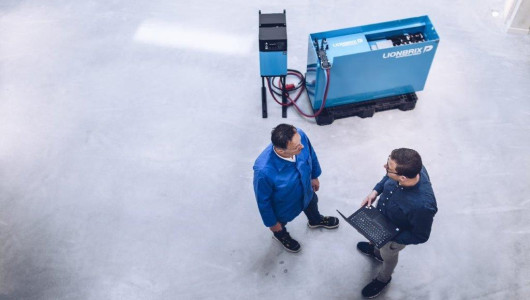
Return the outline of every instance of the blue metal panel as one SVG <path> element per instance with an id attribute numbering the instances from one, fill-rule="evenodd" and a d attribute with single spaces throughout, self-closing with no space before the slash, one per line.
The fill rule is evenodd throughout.
<path id="1" fill-rule="evenodd" d="M 314 40 L 326 39 L 329 47 L 326 53 L 332 66 L 330 70 L 330 83 L 326 105 L 328 107 L 414 92 L 423 90 L 438 44 L 439 38 L 431 22 L 427 16 L 413 18 L 369 25 L 312 34 L 309 36 L 306 84 L 310 100 L 314 109 L 319 109 L 322 103 L 325 86 L 325 70 L 321 68 L 314 45 Z M 389 45 L 387 38 L 398 35 L 416 33 L 421 32 L 424 37 L 424 41 L 396 46 Z"/>
<path id="2" fill-rule="evenodd" d="M 260 51 L 260 68 L 261 76 L 283 76 L 287 75 L 287 51 L 282 51 L 264 52 Z"/>
<path id="3" fill-rule="evenodd" d="M 339 57 L 363 52 L 370 51 L 370 47 L 366 39 L 364 34 L 350 34 L 347 35 L 329 38 L 327 39 L 327 43 L 329 47 L 327 54 L 330 63 L 333 64 L 334 57 Z"/>

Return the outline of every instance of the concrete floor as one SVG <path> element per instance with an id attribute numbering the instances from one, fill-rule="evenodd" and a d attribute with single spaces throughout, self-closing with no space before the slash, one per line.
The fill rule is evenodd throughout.
<path id="1" fill-rule="evenodd" d="M 501 17 L 492 17 L 491 11 L 504 9 L 502 0 L 425 2 L 420 0 L 390 1 L 239 1 L 132 1 L 2 0 L 0 7 L 0 299 L 360 299 L 360 291 L 377 271 L 377 265 L 357 252 L 354 245 L 363 238 L 344 222 L 337 231 L 309 230 L 303 215 L 288 225 L 291 233 L 304 247 L 298 255 L 284 252 L 261 222 L 252 188 L 252 164 L 269 141 L 271 128 L 284 121 L 303 129 L 309 136 L 322 164 L 320 210 L 326 214 L 354 211 L 384 173 L 382 166 L 392 148 L 409 147 L 419 151 L 430 173 L 439 207 L 428 243 L 404 249 L 390 286 L 378 299 L 530 299 L 530 36 L 505 34 Z M 261 119 L 257 29 L 259 8 L 265 13 L 287 11 L 290 68 L 306 72 L 307 34 L 429 14 L 441 39 L 424 91 L 418 92 L 419 102 L 413 111 L 390 110 L 365 119 L 355 117 L 337 120 L 330 126 L 319 126 L 289 108 L 288 119 L 281 119 L 281 108 L 269 99 L 269 118 Z M 310 109 L 305 95 L 301 101 L 302 109 Z M 191 33 L 196 39 L 190 42 L 184 33 Z"/>

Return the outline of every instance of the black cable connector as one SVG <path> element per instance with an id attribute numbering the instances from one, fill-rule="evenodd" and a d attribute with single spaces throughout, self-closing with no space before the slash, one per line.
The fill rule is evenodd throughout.
<path id="1" fill-rule="evenodd" d="M 330 69 L 331 65 L 327 57 L 326 50 L 330 49 L 329 48 L 329 44 L 328 46 L 327 41 L 324 37 L 321 41 L 320 46 L 317 39 L 314 41 L 314 45 L 317 52 L 318 57 L 320 61 L 321 67 L 324 69 Z"/>
<path id="2" fill-rule="evenodd" d="M 331 64 L 329 62 L 327 57 L 326 52 L 325 50 L 319 50 L 318 52 L 318 56 L 321 62 L 321 67 L 324 69 L 329 69 L 331 68 Z"/>

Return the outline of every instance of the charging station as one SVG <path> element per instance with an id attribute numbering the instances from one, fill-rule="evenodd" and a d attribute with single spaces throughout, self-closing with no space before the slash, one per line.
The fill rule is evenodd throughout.
<path id="1" fill-rule="evenodd" d="M 265 79 L 271 95 L 278 104 L 282 105 L 282 117 L 287 118 L 287 106 L 293 106 L 305 117 L 314 117 L 318 125 L 329 125 L 336 119 L 354 116 L 364 118 L 373 116 L 375 112 L 392 109 L 409 110 L 414 109 L 418 99 L 416 92 L 423 90 L 439 41 L 439 37 L 429 17 L 424 16 L 309 34 L 307 64 L 305 76 L 301 72 L 287 68 L 287 47 L 286 16 L 285 9 L 283 13 L 265 14 L 259 13 L 259 44 L 260 72 L 262 80 L 262 106 L 263 118 L 267 118 L 267 113 Z M 314 114 L 306 114 L 295 103 L 305 89 Z M 298 85 L 286 84 L 286 77 L 290 75 L 296 76 L 300 81 Z M 292 100 L 289 94 L 297 90 L 299 94 Z M 281 96 L 281 103 L 275 96 Z M 273 82 L 279 76 L 278 83 Z"/>
<path id="2" fill-rule="evenodd" d="M 281 86 L 285 86 L 285 78 L 288 72 L 287 67 L 287 42 L 286 19 L 286 10 L 281 13 L 262 14 L 260 9 L 259 14 L 259 49 L 260 71 L 262 82 L 262 117 L 267 119 L 267 112 L 265 80 L 271 77 L 280 77 Z M 287 102 L 283 87 L 282 89 L 282 115 L 283 119 L 287 117 Z"/>

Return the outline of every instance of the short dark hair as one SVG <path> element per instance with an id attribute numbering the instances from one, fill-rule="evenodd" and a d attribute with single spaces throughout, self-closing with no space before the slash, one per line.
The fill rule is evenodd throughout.
<path id="1" fill-rule="evenodd" d="M 422 161 L 421 157 L 418 152 L 412 149 L 404 148 L 400 148 L 392 151 L 390 157 L 391 159 L 395 161 L 397 165 L 396 168 L 396 172 L 400 175 L 406 176 L 408 178 L 413 178 L 417 176 L 420 172 L 422 168 Z"/>
<path id="2" fill-rule="evenodd" d="M 282 149 L 286 149 L 288 144 L 296 133 L 297 132 L 296 128 L 292 125 L 286 124 L 280 124 L 274 128 L 273 129 L 271 133 L 271 141 L 274 147 L 276 147 Z"/>

